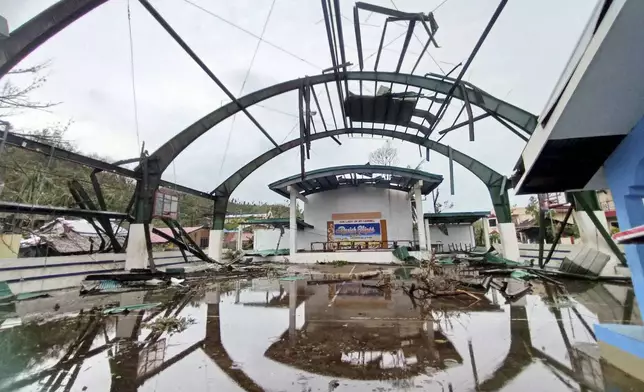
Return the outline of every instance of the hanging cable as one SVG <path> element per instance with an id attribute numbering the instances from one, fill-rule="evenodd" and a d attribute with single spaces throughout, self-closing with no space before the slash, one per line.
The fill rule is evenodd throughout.
<path id="1" fill-rule="evenodd" d="M 240 26 L 235 24 L 216 14 L 196 4 L 189 0 L 182 0 L 185 2 L 202 11 L 239 30 L 244 32 L 253 37 L 261 40 L 268 45 L 305 63 L 317 70 L 324 68 L 309 61 L 291 52 L 280 46 L 269 41 L 263 39 L 256 34 Z"/>
<path id="2" fill-rule="evenodd" d="M 450 0 L 443 0 L 439 5 L 434 8 L 431 12 L 435 12 L 437 10 L 443 5 L 449 1 Z"/>
<path id="3" fill-rule="evenodd" d="M 257 54 L 260 46 L 263 41 L 263 38 L 267 28 L 271 15 L 273 11 L 276 0 L 273 0 L 264 24 L 254 52 L 252 57 L 240 90 L 238 96 L 241 96 L 242 94 L 251 70 L 253 66 Z"/>
<path id="4" fill-rule="evenodd" d="M 267 110 L 282 114 L 288 116 L 296 118 L 300 118 L 299 117 L 297 114 L 291 113 L 277 109 L 260 104 L 255 104 L 254 106 L 260 107 Z"/>
<path id="5" fill-rule="evenodd" d="M 128 30 L 129 34 L 130 63 L 131 81 L 133 104 L 136 136 L 137 140 L 137 151 L 140 151 L 142 147 L 140 140 L 139 124 L 138 115 L 138 109 L 136 91 L 135 80 L 134 57 L 133 39 L 131 19 L 130 1 L 128 0 L 127 5 Z"/>
<path id="6" fill-rule="evenodd" d="M 276 0 L 273 0 L 267 16 L 265 21 L 254 52 L 238 95 L 241 96 L 242 94 L 249 76 L 258 52 L 260 46 L 263 40 L 264 35 L 272 13 Z M 231 127 L 229 131 L 225 147 L 224 154 L 218 175 L 221 176 L 221 173 L 226 160 L 227 154 L 230 144 L 230 142 L 236 119 L 236 114 L 234 114 L 231 123 Z"/>
<path id="7" fill-rule="evenodd" d="M 406 31 L 401 34 L 382 46 L 382 50 L 383 50 L 405 35 Z M 377 51 L 364 58 L 364 62 L 366 65 L 366 61 L 374 56 L 378 53 Z M 349 67 L 349 70 L 351 70 L 358 66 L 358 64 L 354 64 Z"/>
<path id="8" fill-rule="evenodd" d="M 287 139 L 293 132 L 299 124 L 299 119 L 298 119 L 293 126 L 289 132 L 282 141 L 283 144 Z"/>
<path id="9" fill-rule="evenodd" d="M 437 61 L 427 49 L 426 52 L 432 60 L 437 66 L 443 74 L 444 76 L 445 72 L 442 67 L 441 67 Z M 416 40 L 422 45 L 420 46 L 424 45 L 422 41 L 420 39 L 414 31 L 413 35 Z M 390 0 L 393 6 L 396 10 L 399 10 L 394 1 L 395 0 Z M 445 0 L 444 2 L 437 7 L 432 11 L 430 12 L 434 12 L 437 9 L 444 3 L 448 0 Z"/>

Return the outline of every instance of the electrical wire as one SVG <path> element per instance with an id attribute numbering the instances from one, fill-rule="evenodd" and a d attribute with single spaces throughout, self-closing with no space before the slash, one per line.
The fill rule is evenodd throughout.
<path id="1" fill-rule="evenodd" d="M 318 70 L 324 68 L 317 65 L 291 52 L 280 46 L 269 41 L 265 40 L 256 34 L 240 26 L 233 23 L 209 10 L 198 5 L 189 0 L 182 0 L 192 6 L 233 27 L 255 38 L 259 39 L 268 45 L 296 59 L 301 61 Z"/>
<path id="2" fill-rule="evenodd" d="M 282 145 L 287 139 L 293 132 L 298 125 L 299 123 L 299 117 L 298 119 L 293 126 L 289 132 L 284 138 L 281 143 Z"/>
<path id="3" fill-rule="evenodd" d="M 299 116 L 297 114 L 291 113 L 270 107 L 260 104 L 256 104 L 253 106 L 257 106 L 265 109 L 271 111 L 295 118 L 299 118 Z"/>
<path id="4" fill-rule="evenodd" d="M 437 61 L 430 52 L 429 50 L 425 50 L 428 55 L 437 66 L 443 74 L 444 76 L 445 72 Z M 421 47 L 425 47 L 423 43 L 414 31 L 413 35 L 417 41 L 421 44 Z M 396 10 L 399 10 L 394 1 L 395 0 L 390 0 L 392 4 Z M 440 5 L 444 4 L 447 0 L 446 0 L 441 4 L 439 5 L 436 9 L 440 7 Z M 433 12 L 435 11 L 430 11 Z"/>
<path id="5" fill-rule="evenodd" d="M 140 151 L 142 147 L 140 140 L 139 124 L 138 113 L 137 98 L 136 93 L 135 72 L 134 63 L 134 54 L 133 39 L 131 19 L 130 1 L 128 0 L 127 5 L 128 30 L 129 36 L 130 62 L 131 84 L 132 88 L 133 106 L 134 114 L 135 126 L 137 141 L 137 151 Z"/>
<path id="6" fill-rule="evenodd" d="M 249 76 L 257 55 L 259 49 L 263 41 L 263 37 L 266 31 L 271 15 L 273 11 L 276 0 L 273 0 L 267 16 L 264 23 L 261 33 L 258 39 L 257 44 L 255 49 L 239 92 L 238 96 L 242 95 Z M 231 124 L 226 143 L 224 153 L 220 167 L 218 175 L 220 177 L 226 160 L 228 151 L 230 146 L 230 142 L 232 134 L 233 133 L 236 120 L 236 113 L 232 119 Z"/>
<path id="7" fill-rule="evenodd" d="M 442 6 L 450 0 L 443 0 L 438 6 L 434 8 L 431 12 L 435 12 L 437 10 Z"/>
<path id="8" fill-rule="evenodd" d="M 406 34 L 406 32 L 404 32 L 392 40 L 387 43 L 388 44 L 383 45 L 382 49 L 384 50 L 384 49 L 392 44 L 400 38 Z M 368 56 L 364 58 L 363 63 L 366 63 L 367 59 L 368 60 L 377 54 L 377 50 L 376 52 L 374 52 Z M 354 69 L 358 66 L 358 64 L 354 64 L 349 68 Z"/>
<path id="9" fill-rule="evenodd" d="M 259 104 L 255 104 L 254 106 L 257 106 L 267 110 L 275 112 L 281 114 L 291 117 L 300 119 L 299 118 L 298 114 L 291 113 L 277 109 L 263 105 Z M 326 122 L 323 123 L 328 127 L 332 126 L 333 125 Z M 320 118 L 319 122 L 322 122 Z"/>
<path id="10" fill-rule="evenodd" d="M 273 11 L 276 0 L 273 0 L 264 24 L 254 52 L 241 87 L 240 91 L 238 95 L 241 96 L 242 94 L 251 70 L 255 61 L 256 57 L 264 36 L 271 16 Z"/>

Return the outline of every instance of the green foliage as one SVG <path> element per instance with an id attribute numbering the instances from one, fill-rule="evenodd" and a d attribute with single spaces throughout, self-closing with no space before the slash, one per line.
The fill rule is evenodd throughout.
<path id="1" fill-rule="evenodd" d="M 71 207 L 76 206 L 68 188 L 69 181 L 78 180 L 89 193 L 93 193 L 90 179 L 91 169 L 82 166 L 74 163 L 51 158 L 45 155 L 7 146 L 0 162 L 0 176 L 5 180 L 5 185 L 2 195 L 3 200 L 25 203 Z M 135 188 L 134 180 L 103 172 L 96 175 L 104 192 L 107 209 L 114 211 L 124 211 Z M 62 148 L 74 151 L 76 147 L 62 138 L 66 128 L 62 127 L 53 127 L 36 132 L 31 135 L 34 139 Z"/>
<path id="2" fill-rule="evenodd" d="M 499 243 L 501 239 L 500 238 L 500 234 L 496 232 L 490 234 L 490 241 L 493 243 Z"/>
<path id="3" fill-rule="evenodd" d="M 528 205 L 526 207 L 526 213 L 531 214 L 536 223 L 537 221 L 538 223 L 539 206 L 537 197 L 533 196 L 530 196 Z"/>
<path id="4" fill-rule="evenodd" d="M 479 220 L 475 222 L 474 221 L 473 226 L 475 237 L 475 245 L 478 246 L 485 246 L 484 228 L 483 224 L 481 220 Z"/>
<path id="5" fill-rule="evenodd" d="M 25 203 L 69 207 L 77 207 L 68 188 L 69 181 L 78 180 L 98 206 L 90 180 L 91 169 L 81 165 L 18 148 L 6 146 L 0 161 L 0 179 L 4 179 L 6 185 L 0 196 L 1 200 Z M 103 191 L 107 209 L 111 211 L 125 211 L 136 186 L 136 181 L 104 171 L 96 175 Z M 191 226 L 210 225 L 212 220 L 213 202 L 193 195 L 179 194 L 179 222 L 185 227 Z M 228 204 L 228 214 L 264 214 L 270 211 L 274 217 L 289 217 L 289 205 L 246 202 L 233 199 Z M 67 127 L 59 125 L 28 134 L 33 139 L 72 151 L 77 151 L 76 146 L 63 138 Z M 226 229 L 236 229 L 239 222 L 226 222 Z M 154 225 L 161 227 L 165 226 L 162 222 L 154 220 Z M 103 157 L 93 155 L 93 158 L 109 161 Z"/>
<path id="6" fill-rule="evenodd" d="M 529 202 L 526 208 L 526 213 L 531 214 L 536 224 L 539 225 L 539 207 L 538 198 L 534 196 L 529 197 Z M 557 231 L 561 228 L 562 222 L 554 221 L 554 232 L 553 230 L 553 226 L 550 222 L 546 221 L 546 230 L 545 237 L 547 242 L 553 242 Z M 573 220 L 569 220 L 568 223 L 564 229 L 563 236 L 579 238 L 579 230 L 577 226 Z"/>

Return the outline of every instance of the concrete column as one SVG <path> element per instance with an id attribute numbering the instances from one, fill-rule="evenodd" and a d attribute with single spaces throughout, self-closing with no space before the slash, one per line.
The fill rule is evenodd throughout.
<path id="1" fill-rule="evenodd" d="M 289 308 L 289 337 L 292 339 L 290 343 L 294 343 L 294 339 L 296 336 L 296 310 L 297 306 L 298 284 L 298 280 L 292 280 L 288 282 Z"/>
<path id="2" fill-rule="evenodd" d="M 217 305 L 220 303 L 221 295 L 221 286 L 218 282 L 218 284 L 216 284 L 214 290 L 212 291 L 207 292 L 205 298 L 205 303 L 211 305 L 209 304 L 213 304 Z"/>
<path id="3" fill-rule="evenodd" d="M 132 338 L 138 336 L 138 326 L 141 320 L 142 312 L 138 311 L 133 311 L 125 315 L 119 315 L 117 318 L 116 331 L 115 336 L 118 338 Z M 128 292 L 126 293 L 121 293 L 119 297 L 119 306 L 123 306 L 136 305 L 144 303 L 144 298 L 145 292 Z"/>
<path id="4" fill-rule="evenodd" d="M 204 349 L 207 352 L 212 352 L 218 350 L 221 346 L 220 310 L 221 290 L 220 284 L 215 284 L 215 290 L 206 293 L 205 301 L 207 305 L 206 332 L 206 336 L 204 340 Z"/>
<path id="5" fill-rule="evenodd" d="M 499 232 L 501 240 L 501 244 L 503 249 L 502 254 L 504 258 L 514 261 L 518 262 L 520 257 L 518 241 L 516 235 L 516 231 L 515 224 L 510 222 L 511 223 L 498 223 L 497 226 L 499 228 Z"/>
<path id="6" fill-rule="evenodd" d="M 237 250 L 240 251 L 242 250 L 243 244 L 242 237 L 243 231 L 243 227 L 240 223 L 240 225 L 238 225 L 237 236 L 236 243 L 237 241 Z"/>
<path id="7" fill-rule="evenodd" d="M 526 283 L 522 281 L 515 279 L 509 279 L 508 284 L 506 289 L 506 293 L 511 293 L 513 294 L 518 292 L 526 287 Z M 519 299 L 511 302 L 509 306 L 517 306 L 522 307 L 526 306 L 527 302 L 527 296 L 524 296 Z"/>
<path id="8" fill-rule="evenodd" d="M 290 196 L 290 200 L 289 231 L 290 237 L 289 248 L 291 256 L 295 256 L 297 248 L 297 199 L 298 194 L 297 190 L 293 188 L 289 188 Z"/>
<path id="9" fill-rule="evenodd" d="M 483 217 L 485 218 L 482 218 L 483 222 L 483 226 L 484 244 L 487 251 L 491 246 L 490 241 L 490 232 L 489 234 L 490 229 L 489 225 L 489 221 L 487 217 Z"/>
<path id="10" fill-rule="evenodd" d="M 424 215 L 423 210 L 421 188 L 422 184 L 422 180 L 418 181 L 414 188 L 414 195 L 416 212 L 417 222 L 418 235 L 420 244 L 420 250 L 427 250 L 427 240 L 425 232 L 424 219 Z"/>
<path id="11" fill-rule="evenodd" d="M 430 230 L 429 221 L 428 219 L 423 219 L 425 231 L 426 241 L 427 246 L 428 250 L 431 250 L 431 234 Z"/>
<path id="12" fill-rule="evenodd" d="M 474 229 L 473 225 L 470 225 L 469 230 L 470 228 L 470 234 L 471 244 L 472 246 L 476 246 L 476 241 L 475 236 Z"/>
<path id="13" fill-rule="evenodd" d="M 213 259 L 219 261 L 222 259 L 222 248 L 223 234 L 223 230 L 211 230 L 209 235 L 209 239 L 208 256 Z"/>
<path id="14" fill-rule="evenodd" d="M 128 241 L 126 251 L 125 270 L 148 268 L 148 254 L 145 235 L 145 228 L 143 223 L 134 223 L 129 226 Z"/>
<path id="15" fill-rule="evenodd" d="M 587 213 L 584 211 L 573 211 L 573 218 L 579 230 L 580 235 L 580 239 L 583 245 L 605 254 L 611 257 L 601 273 L 601 275 L 615 275 L 615 266 L 620 265 L 619 261 L 610 247 L 597 229 Z M 594 214 L 609 234 L 610 232 L 610 227 L 603 211 L 599 210 L 600 211 L 593 211 Z"/>

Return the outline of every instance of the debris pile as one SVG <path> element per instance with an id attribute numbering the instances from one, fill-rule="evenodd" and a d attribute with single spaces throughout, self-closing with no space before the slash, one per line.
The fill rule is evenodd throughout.
<path id="1" fill-rule="evenodd" d="M 196 320 L 191 317 L 182 317 L 172 316 L 170 317 L 164 317 L 158 318 L 153 321 L 144 324 L 144 327 L 149 329 L 154 332 L 161 333 L 168 333 L 170 336 L 176 333 L 180 333 L 187 329 L 191 325 L 196 324 Z"/>
<path id="2" fill-rule="evenodd" d="M 133 269 L 128 272 L 109 274 L 98 274 L 88 275 L 81 284 L 80 295 L 87 295 L 122 292 L 175 287 L 191 287 L 199 283 L 209 281 L 225 281 L 235 279 L 248 279 L 260 277 L 278 277 L 285 273 L 286 266 L 267 264 L 253 264 L 231 263 L 218 268 L 208 265 L 206 269 L 190 272 L 182 268 L 168 268 L 164 271 L 153 271 L 149 269 Z"/>

